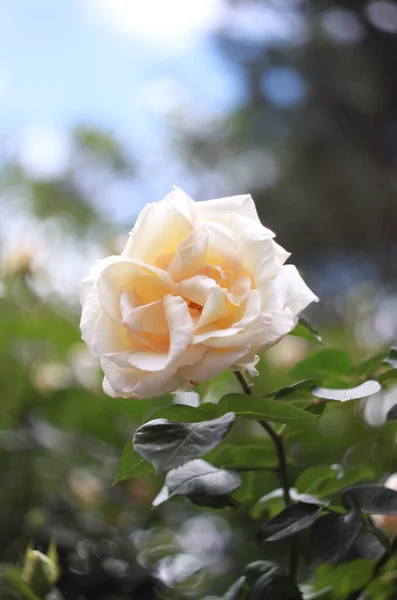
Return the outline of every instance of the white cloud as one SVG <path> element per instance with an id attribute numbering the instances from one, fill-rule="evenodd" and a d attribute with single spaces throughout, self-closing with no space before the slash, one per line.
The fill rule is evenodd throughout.
<path id="1" fill-rule="evenodd" d="M 63 133 L 49 127 L 43 126 L 32 126 L 25 129 L 21 132 L 19 150 L 19 157 L 21 164 L 24 168 L 31 176 L 39 178 L 55 177 L 61 175 L 65 170 L 69 161 L 70 153 L 69 139 Z"/>
<path id="2" fill-rule="evenodd" d="M 171 77 L 161 77 L 151 81 L 140 91 L 139 96 L 140 101 L 147 107 L 157 113 L 166 115 L 176 110 L 189 103 L 190 99 L 188 91 L 186 87 Z"/>
<path id="3" fill-rule="evenodd" d="M 91 17 L 96 18 L 108 25 L 112 25 L 120 32 L 142 38 L 152 42 L 158 41 L 173 46 L 188 42 L 191 35 L 211 30 L 218 21 L 223 5 L 223 0 L 89 0 L 85 0 Z"/>

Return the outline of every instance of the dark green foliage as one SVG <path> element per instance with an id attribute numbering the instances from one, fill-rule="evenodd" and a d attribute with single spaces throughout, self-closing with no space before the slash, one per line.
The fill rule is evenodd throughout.
<path id="1" fill-rule="evenodd" d="M 183 466 L 168 472 L 165 479 L 165 484 L 162 490 L 153 503 L 155 507 L 174 496 L 185 496 L 200 505 L 220 508 L 232 504 L 228 495 L 238 488 L 241 483 L 240 477 L 235 473 L 222 469 L 218 469 L 203 460 L 198 459 L 190 462 Z"/>
<path id="2" fill-rule="evenodd" d="M 344 558 L 351 548 L 359 535 L 361 524 L 355 513 L 350 513 L 346 515 L 342 515 L 332 512 L 319 518 L 313 526 L 311 531 L 310 542 L 310 552 L 311 562 L 318 564 L 328 562 L 336 564 Z"/>
<path id="3" fill-rule="evenodd" d="M 168 471 L 176 468 L 207 453 L 221 443 L 230 431 L 235 419 L 234 413 L 230 412 L 217 419 L 195 423 L 183 423 L 166 419 L 156 419 L 145 424 L 138 428 L 133 437 L 134 450 L 143 458 L 154 465 L 157 471 Z"/>
<path id="4" fill-rule="evenodd" d="M 247 583 L 251 586 L 247 595 L 247 600 L 262 600 L 265 598 L 271 598 L 275 600 L 302 600 L 302 596 L 298 588 L 276 563 L 265 561 L 259 561 L 247 565 L 245 572 Z"/>
<path id="5" fill-rule="evenodd" d="M 392 515 L 397 513 L 397 491 L 390 489 L 379 484 L 368 484 L 353 486 L 345 489 L 342 495 L 342 499 L 344 506 L 348 509 L 357 508 L 364 512 L 376 514 Z"/>
<path id="6" fill-rule="evenodd" d="M 317 505 L 301 502 L 297 502 L 286 507 L 275 517 L 266 522 L 260 527 L 257 538 L 259 543 L 268 542 L 275 542 L 294 535 L 311 526 L 316 520 L 320 514 L 322 508 Z"/>

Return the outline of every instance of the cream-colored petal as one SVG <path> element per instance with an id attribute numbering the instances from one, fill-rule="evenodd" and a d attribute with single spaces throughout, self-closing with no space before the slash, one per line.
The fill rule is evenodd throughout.
<path id="1" fill-rule="evenodd" d="M 246 327 L 256 319 L 258 318 L 261 312 L 261 300 L 259 292 L 255 289 L 250 291 L 247 297 L 245 308 L 242 318 L 232 326 L 239 328 L 242 327 Z"/>
<path id="2" fill-rule="evenodd" d="M 282 312 L 287 305 L 288 295 L 288 282 L 284 272 L 284 267 L 281 267 L 279 274 L 263 288 L 259 289 L 262 302 L 262 311 L 268 313 L 277 312 Z"/>
<path id="3" fill-rule="evenodd" d="M 228 315 L 227 294 L 227 290 L 216 285 L 211 291 L 200 315 L 196 328 L 200 328 L 215 322 L 217 320 L 226 318 Z"/>
<path id="4" fill-rule="evenodd" d="M 259 342 L 258 351 L 259 352 L 269 348 L 282 339 L 286 335 L 293 330 L 297 323 L 298 319 L 294 314 L 293 316 L 287 308 L 283 313 L 277 313 L 273 315 L 271 321 L 262 330 L 256 341 Z"/>
<path id="5" fill-rule="evenodd" d="M 297 315 L 308 306 L 311 302 L 318 302 L 318 297 L 311 291 L 303 280 L 295 266 L 291 265 L 283 266 L 285 276 L 286 276 L 288 284 L 288 292 L 287 305 L 293 315 Z"/>
<path id="6" fill-rule="evenodd" d="M 134 390 L 134 396 L 138 399 L 149 399 L 164 395 L 178 390 L 184 382 L 183 378 L 178 374 L 172 373 L 171 370 L 165 371 L 150 373 L 140 379 Z"/>
<path id="7" fill-rule="evenodd" d="M 197 219 L 195 207 L 196 207 L 196 203 L 182 190 L 176 186 L 172 186 L 171 192 L 165 197 L 173 204 L 174 207 L 178 209 L 189 222 L 193 225 L 196 223 Z"/>
<path id="8" fill-rule="evenodd" d="M 238 299 L 243 300 L 248 294 L 252 286 L 252 282 L 251 278 L 247 275 L 242 275 L 238 277 L 234 281 L 229 288 L 230 293 Z"/>
<path id="9" fill-rule="evenodd" d="M 291 255 L 291 253 L 287 251 L 281 246 L 277 243 L 273 241 L 275 255 L 280 264 L 283 265 L 286 261 Z"/>
<path id="10" fill-rule="evenodd" d="M 167 272 L 153 266 L 145 264 L 138 260 L 115 256 L 100 273 L 97 280 L 96 287 L 98 298 L 102 308 L 114 322 L 121 322 L 122 318 L 120 305 L 122 294 L 127 291 L 136 292 L 145 304 L 161 299 L 164 294 L 171 292 L 175 289 L 175 285 Z"/>
<path id="11" fill-rule="evenodd" d="M 97 261 L 90 270 L 87 276 L 83 278 L 80 287 L 79 296 L 82 307 L 87 297 L 90 292 L 95 290 L 96 283 L 99 276 L 101 272 L 107 265 L 112 263 L 114 258 L 115 257 L 111 256 Z"/>
<path id="12" fill-rule="evenodd" d="M 218 340 L 217 347 L 222 347 L 223 343 L 223 340 L 231 338 L 235 336 L 243 330 L 243 326 L 237 327 L 234 326 L 227 329 L 216 329 L 210 328 L 206 331 L 198 333 L 194 333 L 193 338 L 193 344 L 200 344 L 213 345 L 211 340 Z M 229 348 L 232 344 L 228 344 Z"/>
<path id="13" fill-rule="evenodd" d="M 156 257 L 166 254 L 176 252 L 178 244 L 188 236 L 193 229 L 193 225 L 185 215 L 186 211 L 184 210 L 185 196 L 175 192 L 171 192 L 162 201 L 147 205 L 140 215 L 130 235 L 127 243 L 122 253 L 123 256 L 140 260 L 154 265 Z M 177 201 L 174 195 L 178 196 Z"/>
<path id="14" fill-rule="evenodd" d="M 92 339 L 92 351 L 94 355 L 99 357 L 105 354 L 124 352 L 131 348 L 128 338 L 126 329 L 122 325 L 114 323 L 106 314 L 101 311 L 101 313 L 96 322 L 93 330 Z"/>
<path id="15" fill-rule="evenodd" d="M 241 195 L 210 200 L 198 202 L 195 206 L 197 217 L 199 221 L 218 221 L 218 218 L 226 214 L 234 213 L 240 216 L 244 216 L 257 222 L 259 219 L 253 199 L 249 194 Z"/>
<path id="16" fill-rule="evenodd" d="M 227 370 L 243 356 L 247 353 L 247 348 L 239 348 L 223 352 L 215 349 L 208 349 L 208 350 L 200 361 L 188 367 L 180 368 L 179 373 L 189 380 L 198 382 L 210 380 Z"/>
<path id="17" fill-rule="evenodd" d="M 95 324 L 102 310 L 97 297 L 96 290 L 88 292 L 85 298 L 82 309 L 82 313 L 80 323 L 80 327 L 83 341 L 84 341 L 92 352 L 92 338 Z"/>
<path id="18" fill-rule="evenodd" d="M 253 275 L 255 288 L 261 289 L 265 289 L 270 283 L 281 271 L 282 267 L 275 255 L 275 249 L 273 239 L 268 239 L 264 240 L 254 236 L 252 236 L 245 241 L 244 249 L 247 257 L 247 267 Z"/>
<path id="19" fill-rule="evenodd" d="M 162 301 L 160 300 L 155 302 L 134 308 L 133 308 L 127 312 L 122 312 L 122 322 L 125 327 L 134 332 L 152 332 L 162 334 L 168 333 L 168 324 L 166 320 Z"/>
<path id="20" fill-rule="evenodd" d="M 217 285 L 215 280 L 204 275 L 196 275 L 192 277 L 182 281 L 178 285 L 178 294 L 184 298 L 191 300 L 193 302 L 202 306 L 206 303 L 210 293 Z"/>
<path id="21" fill-rule="evenodd" d="M 196 227 L 178 246 L 177 250 L 167 270 L 175 282 L 192 276 L 199 267 L 207 263 L 207 253 L 209 237 L 207 233 Z"/>
<path id="22" fill-rule="evenodd" d="M 176 363 L 187 349 L 192 340 L 193 322 L 187 304 L 181 297 L 177 296 L 166 295 L 163 299 L 163 303 L 165 315 L 169 330 L 170 342 L 168 354 L 155 354 L 152 352 L 137 352 L 130 355 L 129 362 L 133 367 L 148 371 L 160 371 Z"/>
<path id="23" fill-rule="evenodd" d="M 227 227 L 219 223 L 211 222 L 200 223 L 196 226 L 208 235 L 208 252 L 207 250 L 208 263 L 213 266 L 219 266 L 223 269 L 233 269 L 238 272 L 241 267 L 241 250 L 236 235 Z"/>
<path id="24" fill-rule="evenodd" d="M 226 211 L 225 213 L 217 219 L 217 222 L 225 226 L 237 236 L 240 242 L 241 247 L 243 248 L 245 239 L 253 235 L 258 238 L 265 239 L 270 239 L 275 237 L 275 233 L 271 230 L 263 226 L 259 220 L 254 220 L 243 215 L 236 214 Z"/>
<path id="25" fill-rule="evenodd" d="M 142 374 L 139 370 L 135 369 L 130 366 L 122 366 L 114 362 L 115 357 L 105 355 L 101 359 L 101 367 L 109 384 L 116 394 L 117 395 L 122 394 L 133 395 L 136 386 Z"/>

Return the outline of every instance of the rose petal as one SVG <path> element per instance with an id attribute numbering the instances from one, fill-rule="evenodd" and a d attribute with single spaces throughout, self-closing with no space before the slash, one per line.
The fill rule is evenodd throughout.
<path id="1" fill-rule="evenodd" d="M 207 262 L 207 253 L 209 238 L 208 233 L 199 229 L 194 229 L 178 246 L 177 252 L 172 259 L 168 271 L 175 282 L 192 276 L 199 267 Z"/>
<path id="2" fill-rule="evenodd" d="M 288 293 L 287 304 L 292 314 L 296 315 L 306 308 L 311 302 L 318 302 L 318 298 L 308 287 L 303 280 L 295 266 L 291 265 L 288 265 L 283 267 L 288 283 Z"/>
<path id="3" fill-rule="evenodd" d="M 197 328 L 203 327 L 212 323 L 220 319 L 225 319 L 228 315 L 227 294 L 227 290 L 216 285 L 210 292 L 209 295 L 197 324 Z"/>
<path id="4" fill-rule="evenodd" d="M 219 218 L 226 214 L 234 213 L 238 215 L 247 217 L 258 222 L 259 219 L 254 202 L 251 195 L 246 195 L 240 195 L 199 202 L 195 204 L 195 211 L 199 221 L 219 221 Z"/>
<path id="5" fill-rule="evenodd" d="M 137 368 L 148 371 L 160 371 L 175 363 L 187 349 L 192 340 L 193 322 L 187 304 L 181 297 L 177 296 L 166 295 L 163 299 L 163 303 L 166 320 L 168 324 L 170 340 L 169 350 L 167 354 L 155 354 L 151 352 L 138 352 L 134 353 L 129 356 L 129 364 Z"/>
<path id="6" fill-rule="evenodd" d="M 160 300 L 155 302 L 127 310 L 122 310 L 122 324 L 130 330 L 134 332 L 153 332 L 161 334 L 168 333 L 168 324 L 165 317 L 164 311 L 163 302 Z"/>
<path id="7" fill-rule="evenodd" d="M 179 370 L 179 373 L 185 377 L 185 378 L 195 382 L 204 381 L 214 378 L 228 369 L 248 352 L 246 348 L 240 348 L 224 352 L 213 349 L 208 349 L 206 353 L 200 361 L 188 367 L 184 367 Z"/>
<path id="8" fill-rule="evenodd" d="M 204 275 L 197 275 L 181 281 L 178 286 L 178 294 L 184 298 L 188 299 L 201 306 L 202 306 L 206 303 L 210 293 L 217 285 L 215 280 Z"/>
<path id="9" fill-rule="evenodd" d="M 164 294 L 174 291 L 175 285 L 167 272 L 150 265 L 146 265 L 140 261 L 123 257 L 116 257 L 103 268 L 98 277 L 96 287 L 99 301 L 103 310 L 108 314 L 109 318 L 116 322 L 121 322 L 122 316 L 120 305 L 122 293 L 131 290 L 133 293 L 136 289 L 144 304 L 160 300 Z"/>

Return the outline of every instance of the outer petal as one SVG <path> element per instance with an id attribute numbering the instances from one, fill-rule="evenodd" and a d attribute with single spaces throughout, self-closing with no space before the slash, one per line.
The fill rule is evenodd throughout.
<path id="1" fill-rule="evenodd" d="M 311 302 L 318 302 L 318 298 L 308 287 L 305 283 L 294 265 L 288 265 L 283 267 L 288 283 L 288 292 L 287 305 L 292 314 L 296 315 L 306 308 Z"/>
<path id="2" fill-rule="evenodd" d="M 187 196 L 180 192 L 173 191 L 160 202 L 148 204 L 140 214 L 122 253 L 125 256 L 153 264 L 157 256 L 175 252 L 179 243 L 189 235 L 193 228 L 192 224 L 186 216 L 191 211 Z"/>
<path id="3" fill-rule="evenodd" d="M 80 327 L 83 340 L 92 351 L 92 337 L 94 332 L 95 324 L 102 311 L 95 290 L 84 294 L 85 298 L 82 309 L 82 313 L 80 323 Z"/>
<path id="4" fill-rule="evenodd" d="M 209 349 L 201 360 L 197 363 L 191 366 L 182 368 L 178 372 L 190 381 L 205 381 L 213 378 L 230 368 L 235 363 L 243 356 L 247 354 L 247 348 L 236 348 L 226 351 L 221 351 L 213 349 Z"/>
<path id="5" fill-rule="evenodd" d="M 259 219 L 254 202 L 251 196 L 247 194 L 199 202 L 195 205 L 197 217 L 199 221 L 218 221 L 218 217 L 228 213 L 234 213 L 238 215 L 244 216 L 256 221 L 259 221 Z"/>
<path id="6" fill-rule="evenodd" d="M 121 301 L 121 297 L 124 292 L 131 290 L 136 293 L 141 297 L 144 304 L 161 299 L 163 295 L 168 293 L 174 290 L 175 285 L 167 272 L 133 259 L 115 256 L 102 270 L 99 275 L 96 283 L 98 298 L 102 308 L 114 322 L 121 322 L 122 316 L 120 305 Z"/>

